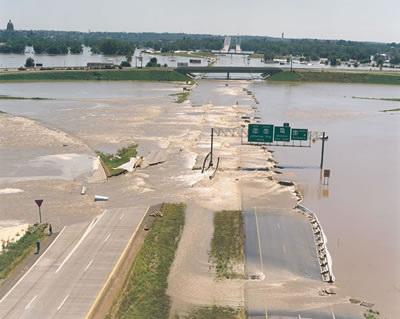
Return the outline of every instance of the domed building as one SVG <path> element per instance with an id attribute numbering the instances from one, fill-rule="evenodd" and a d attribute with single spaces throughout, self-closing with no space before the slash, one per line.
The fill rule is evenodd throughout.
<path id="1" fill-rule="evenodd" d="M 10 19 L 8 23 L 7 22 L 7 26 L 6 30 L 9 31 L 14 31 L 14 26 L 12 22 L 11 21 Z"/>

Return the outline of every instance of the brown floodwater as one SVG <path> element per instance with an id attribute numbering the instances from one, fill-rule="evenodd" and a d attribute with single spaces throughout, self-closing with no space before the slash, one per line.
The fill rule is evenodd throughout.
<path id="1" fill-rule="evenodd" d="M 304 197 L 303 204 L 317 214 L 328 238 L 328 247 L 333 259 L 333 269 L 338 285 L 348 296 L 374 303 L 377 310 L 381 311 L 383 318 L 400 318 L 400 146 L 400 112 L 381 112 L 382 110 L 400 108 L 400 102 L 371 99 L 359 99 L 353 97 L 387 98 L 400 98 L 399 86 L 348 84 L 271 84 L 258 82 L 250 86 L 260 103 L 259 110 L 264 123 L 281 124 L 287 121 L 292 127 L 307 128 L 313 131 L 325 131 L 329 137 L 325 149 L 324 168 L 332 170 L 328 185 L 322 185 L 321 180 L 320 161 L 321 141 L 314 142 L 311 148 L 297 148 L 273 147 L 275 157 L 284 168 L 285 177 L 296 181 Z"/>

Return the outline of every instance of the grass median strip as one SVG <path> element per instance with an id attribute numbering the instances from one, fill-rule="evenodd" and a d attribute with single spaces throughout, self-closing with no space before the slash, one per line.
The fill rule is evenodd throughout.
<path id="1" fill-rule="evenodd" d="M 210 261 L 214 264 L 216 271 L 217 279 L 228 279 L 241 278 L 244 276 L 243 271 L 238 271 L 239 267 L 244 264 L 244 243 L 243 220 L 241 211 L 221 211 L 214 214 L 214 234 L 211 242 Z"/>
<path id="2" fill-rule="evenodd" d="M 30 226 L 26 232 L 18 241 L 10 243 L 2 253 L 0 253 L 0 279 L 5 279 L 12 270 L 30 253 L 31 253 L 36 246 L 36 241 L 39 240 L 45 236 L 45 231 L 47 224 L 38 225 Z"/>
<path id="3" fill-rule="evenodd" d="M 150 318 L 165 319 L 169 318 L 170 303 L 170 299 L 166 292 L 168 284 L 167 280 L 170 268 L 174 259 L 183 228 L 185 219 L 185 204 L 163 204 L 161 210 L 163 217 L 156 217 L 156 218 L 146 237 L 143 245 L 134 261 L 126 282 L 124 287 L 107 318 L 111 319 L 144 318 Z"/>
<path id="4" fill-rule="evenodd" d="M 142 69 L 118 70 L 80 70 L 72 71 L 74 70 L 63 71 L 59 70 L 47 71 L 34 71 L 4 72 L 0 73 L 0 82 L 17 81 L 99 81 L 97 80 L 113 81 L 190 81 L 190 78 L 183 74 L 177 72 L 171 69 L 153 68 L 146 68 Z"/>
<path id="5" fill-rule="evenodd" d="M 246 318 L 246 314 L 243 308 L 238 308 L 226 307 L 218 306 L 213 306 L 205 307 L 201 307 L 193 309 L 189 314 L 183 317 L 177 317 L 173 319 L 242 319 Z"/>
<path id="6" fill-rule="evenodd" d="M 122 169 L 117 169 L 119 166 L 129 162 L 131 157 L 136 157 L 137 153 L 137 144 L 132 144 L 128 146 L 120 149 L 119 149 L 116 154 L 105 153 L 98 151 L 96 153 L 100 158 L 103 167 L 108 178 L 109 177 L 116 176 L 126 171 Z"/>
<path id="7" fill-rule="evenodd" d="M 301 70 L 291 71 L 286 71 L 280 72 L 268 77 L 267 81 L 308 82 L 325 82 L 348 83 L 358 83 L 381 84 L 389 84 L 400 85 L 400 75 L 396 73 L 391 74 L 380 72 L 374 72 L 350 71 L 346 72 L 342 71 L 319 71 Z"/>

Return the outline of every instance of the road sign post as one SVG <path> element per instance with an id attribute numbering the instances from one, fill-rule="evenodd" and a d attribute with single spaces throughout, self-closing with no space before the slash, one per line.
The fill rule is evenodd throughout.
<path id="1" fill-rule="evenodd" d="M 321 157 L 320 167 L 321 171 L 323 169 L 324 155 L 325 141 L 329 138 L 327 137 L 325 132 L 324 131 L 321 139 L 322 140 Z"/>
<path id="2" fill-rule="evenodd" d="M 35 200 L 36 205 L 37 204 L 39 211 L 39 222 L 41 225 L 42 221 L 41 210 L 41 206 L 43 202 L 43 200 L 41 199 L 37 199 L 39 200 Z"/>

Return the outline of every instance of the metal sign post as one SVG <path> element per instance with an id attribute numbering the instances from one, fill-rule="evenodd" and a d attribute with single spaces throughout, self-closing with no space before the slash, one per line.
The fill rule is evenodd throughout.
<path id="1" fill-rule="evenodd" d="M 39 200 L 35 200 L 36 205 L 37 204 L 39 211 L 39 222 L 41 225 L 42 221 L 41 210 L 41 206 L 43 202 L 43 200 L 41 199 L 37 199 Z"/>
<path id="2" fill-rule="evenodd" d="M 321 171 L 323 169 L 324 155 L 325 141 L 329 138 L 324 134 L 326 134 L 324 131 L 321 139 L 322 140 L 321 157 L 320 167 Z"/>

